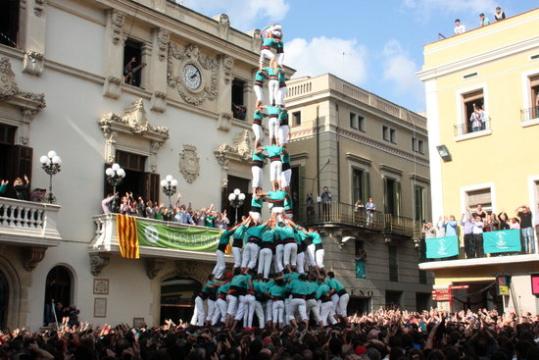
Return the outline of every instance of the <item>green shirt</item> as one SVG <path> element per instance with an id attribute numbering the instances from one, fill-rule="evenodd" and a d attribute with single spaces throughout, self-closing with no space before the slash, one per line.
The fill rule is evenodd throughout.
<path id="1" fill-rule="evenodd" d="M 253 161 L 264 161 L 266 157 L 263 151 L 255 151 L 257 150 L 253 151 L 252 158 Z"/>
<path id="2" fill-rule="evenodd" d="M 3 184 L 1 185 L 0 186 L 0 194 L 4 193 L 5 192 L 7 188 L 7 184 Z"/>
<path id="3" fill-rule="evenodd" d="M 265 115 L 266 114 L 259 110 L 256 110 L 253 115 L 253 118 L 254 120 L 258 120 L 262 121 L 264 119 Z"/>
<path id="4" fill-rule="evenodd" d="M 284 275 L 284 277 L 285 281 L 289 283 L 295 280 L 299 279 L 300 274 L 296 272 L 290 272 Z"/>
<path id="5" fill-rule="evenodd" d="M 267 74 L 269 78 L 277 79 L 278 75 L 278 74 L 277 70 L 271 67 L 264 67 L 263 69 Z"/>
<path id="6" fill-rule="evenodd" d="M 236 239 L 243 239 L 245 232 L 246 228 L 245 225 L 241 225 L 241 226 L 234 230 L 233 234 L 233 238 Z"/>
<path id="7" fill-rule="evenodd" d="M 331 290 L 329 286 L 327 284 L 323 283 L 319 285 L 315 295 L 316 299 L 320 300 L 322 297 L 327 296 L 328 296 Z"/>
<path id="8" fill-rule="evenodd" d="M 230 283 L 226 283 L 218 287 L 217 292 L 219 294 L 227 294 L 229 289 L 230 289 Z"/>
<path id="9" fill-rule="evenodd" d="M 277 233 L 280 239 L 283 240 L 293 238 L 295 238 L 295 234 L 294 229 L 290 226 L 286 226 L 288 225 L 284 226 L 279 226 L 275 228 L 275 230 Z"/>
<path id="10" fill-rule="evenodd" d="M 280 162 L 280 158 L 283 152 L 283 148 L 282 146 L 274 145 L 266 145 L 264 148 L 265 151 L 268 155 L 268 157 L 279 157 L 278 161 L 279 160 Z"/>
<path id="11" fill-rule="evenodd" d="M 230 282 L 230 286 L 232 286 L 247 290 L 249 286 L 249 283 L 251 276 L 247 274 L 238 274 L 240 275 L 235 275 Z"/>
<path id="12" fill-rule="evenodd" d="M 312 292 L 308 282 L 306 281 L 300 280 L 299 279 L 291 281 L 290 286 L 291 291 L 293 294 L 304 295 L 310 295 Z"/>
<path id="13" fill-rule="evenodd" d="M 278 80 L 280 85 L 285 85 L 286 79 L 286 75 L 283 69 L 279 69 L 278 74 Z"/>
<path id="14" fill-rule="evenodd" d="M 253 288 L 255 292 L 255 296 L 258 297 L 262 297 L 268 293 L 268 283 L 260 280 L 257 280 L 253 281 Z"/>
<path id="15" fill-rule="evenodd" d="M 284 201 L 287 197 L 287 192 L 282 190 L 279 190 L 275 191 L 271 191 L 267 193 L 267 197 L 268 197 L 270 201 Z"/>
<path id="16" fill-rule="evenodd" d="M 268 78 L 268 74 L 266 73 L 265 69 L 261 69 L 263 70 L 258 70 L 255 75 L 255 81 L 259 82 L 263 82 Z"/>
<path id="17" fill-rule="evenodd" d="M 215 216 L 209 215 L 205 217 L 204 222 L 204 223 L 206 227 L 214 227 Z"/>
<path id="18" fill-rule="evenodd" d="M 331 289 L 335 290 L 335 292 L 338 292 L 344 289 L 344 287 L 342 283 L 338 280 L 335 278 L 328 278 L 327 285 L 329 285 Z"/>
<path id="19" fill-rule="evenodd" d="M 265 112 L 269 117 L 273 117 L 277 118 L 279 115 L 280 111 L 280 107 L 276 106 L 267 105 L 266 107 L 265 105 Z"/>
<path id="20" fill-rule="evenodd" d="M 226 230 L 221 234 L 218 245 L 224 245 L 229 243 L 230 237 L 234 232 L 235 231 L 230 230 Z"/>
<path id="21" fill-rule="evenodd" d="M 283 151 L 281 155 L 281 161 L 283 165 L 285 164 L 289 164 L 290 162 L 290 157 L 288 152 L 287 151 Z"/>
<path id="22" fill-rule="evenodd" d="M 295 233 L 296 242 L 299 244 L 305 242 L 306 238 L 307 240 L 308 235 L 305 231 L 297 229 Z"/>
<path id="23" fill-rule="evenodd" d="M 285 286 L 281 286 L 276 283 L 273 283 L 269 289 L 268 291 L 271 296 L 274 297 L 279 297 L 283 298 L 285 297 L 287 292 Z"/>
<path id="24" fill-rule="evenodd" d="M 317 245 L 322 243 L 322 240 L 320 234 L 316 232 L 313 232 L 309 233 L 309 235 L 312 240 L 312 244 Z"/>
<path id="25" fill-rule="evenodd" d="M 293 209 L 292 202 L 290 197 L 286 197 L 284 201 L 284 209 L 287 210 L 291 210 Z"/>
<path id="26" fill-rule="evenodd" d="M 264 231 L 262 235 L 262 242 L 267 243 L 273 243 L 274 241 L 275 234 L 274 230 L 268 229 L 269 230 Z"/>
<path id="27" fill-rule="evenodd" d="M 278 119 L 281 126 L 282 125 L 288 125 L 288 119 L 289 121 L 288 112 L 286 109 L 281 109 L 279 113 Z"/>
<path id="28" fill-rule="evenodd" d="M 251 207 L 253 207 L 262 208 L 263 206 L 263 199 L 264 198 L 260 197 L 253 196 L 251 202 Z"/>
<path id="29" fill-rule="evenodd" d="M 262 46 L 264 47 L 268 47 L 277 48 L 279 45 L 279 41 L 276 40 L 276 39 L 269 37 L 264 37 L 263 39 Z"/>
<path id="30" fill-rule="evenodd" d="M 254 226 L 248 227 L 245 233 L 245 239 L 247 240 L 251 237 L 255 237 L 261 239 L 264 231 L 265 231 L 266 227 L 266 225 L 257 225 L 259 226 Z"/>

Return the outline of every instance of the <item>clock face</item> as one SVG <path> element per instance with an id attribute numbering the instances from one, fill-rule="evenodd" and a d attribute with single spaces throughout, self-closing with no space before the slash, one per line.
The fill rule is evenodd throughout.
<path id="1" fill-rule="evenodd" d="M 183 70 L 184 82 L 188 89 L 192 90 L 196 90 L 201 86 L 202 80 L 202 76 L 200 71 L 195 65 L 191 64 L 186 64 L 188 65 L 185 65 Z"/>

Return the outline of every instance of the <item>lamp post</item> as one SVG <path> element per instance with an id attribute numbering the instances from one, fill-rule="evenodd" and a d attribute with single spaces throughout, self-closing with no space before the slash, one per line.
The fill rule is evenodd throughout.
<path id="1" fill-rule="evenodd" d="M 238 208 L 242 206 L 245 199 L 245 194 L 240 191 L 240 190 L 236 188 L 233 192 L 229 194 L 228 199 L 231 206 L 235 208 L 235 224 L 239 223 L 238 222 Z"/>
<path id="2" fill-rule="evenodd" d="M 177 192 L 177 188 L 178 182 L 172 175 L 167 175 L 164 180 L 162 180 L 160 184 L 162 189 L 162 190 L 168 198 L 169 202 L 169 206 L 170 210 L 173 210 L 172 206 L 171 197 Z"/>
<path id="3" fill-rule="evenodd" d="M 116 195 L 116 187 L 122 182 L 126 175 L 125 170 L 121 168 L 119 164 L 113 163 L 111 167 L 110 167 L 105 170 L 106 178 L 107 182 L 113 187 L 113 192 L 114 198 L 112 204 L 111 212 L 115 213 L 119 212 L 118 205 L 118 198 Z"/>
<path id="4" fill-rule="evenodd" d="M 62 161 L 60 157 L 56 153 L 55 151 L 51 150 L 47 154 L 40 157 L 40 163 L 42 164 L 42 168 L 49 176 L 49 191 L 47 196 L 46 201 L 51 204 L 55 203 L 56 199 L 52 191 L 52 179 L 53 175 L 57 174 L 61 169 L 61 165 Z"/>

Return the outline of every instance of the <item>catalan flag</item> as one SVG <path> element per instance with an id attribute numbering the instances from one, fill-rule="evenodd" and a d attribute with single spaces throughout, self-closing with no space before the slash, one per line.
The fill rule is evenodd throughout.
<path id="1" fill-rule="evenodd" d="M 127 215 L 117 214 L 116 217 L 117 231 L 117 235 L 120 249 L 120 253 L 123 258 L 132 259 L 140 259 L 139 245 L 137 233 L 136 220 L 135 218 Z"/>

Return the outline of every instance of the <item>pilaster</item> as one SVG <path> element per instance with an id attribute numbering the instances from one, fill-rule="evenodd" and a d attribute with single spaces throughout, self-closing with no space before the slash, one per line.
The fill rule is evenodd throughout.
<path id="1" fill-rule="evenodd" d="M 167 76 L 168 50 L 170 38 L 170 34 L 167 30 L 160 28 L 153 29 L 152 38 L 152 46 L 153 50 L 147 67 L 152 75 L 144 77 L 147 79 L 148 90 L 152 92 L 151 106 L 151 110 L 158 112 L 164 112 L 166 108 Z"/>
<path id="2" fill-rule="evenodd" d="M 231 84 L 232 80 L 232 69 L 234 64 L 234 60 L 232 57 L 225 55 L 220 55 L 218 58 L 219 67 L 218 74 L 218 94 L 217 98 L 218 120 L 218 129 L 227 132 L 230 130 L 232 120 L 233 116 L 231 110 L 232 92 L 232 88 Z"/>
<path id="3" fill-rule="evenodd" d="M 23 72 L 40 77 L 44 69 L 45 40 L 46 32 L 46 10 L 47 0 L 27 0 L 27 5 L 25 11 L 26 18 L 24 22 L 25 29 L 23 32 L 23 40 L 25 52 L 23 62 Z"/>
<path id="4" fill-rule="evenodd" d="M 107 21 L 105 35 L 105 81 L 103 95 L 115 99 L 119 98 L 121 94 L 121 88 L 123 81 L 123 64 L 124 34 L 125 14 L 115 9 L 110 9 L 107 14 Z"/>

